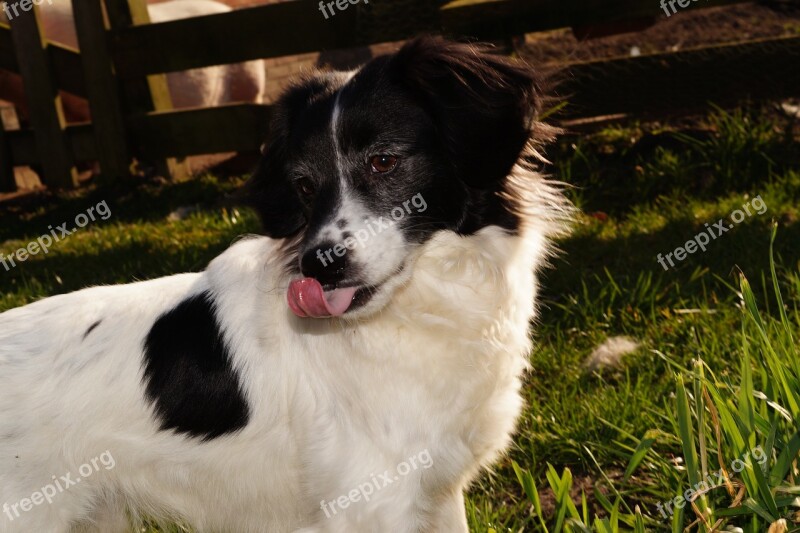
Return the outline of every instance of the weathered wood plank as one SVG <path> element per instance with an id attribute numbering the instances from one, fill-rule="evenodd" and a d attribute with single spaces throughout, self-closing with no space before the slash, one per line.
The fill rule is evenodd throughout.
<path id="1" fill-rule="evenodd" d="M 194 155 L 235 151 L 256 151 L 266 137 L 270 116 L 271 106 L 252 104 L 233 104 L 219 107 L 156 113 L 132 118 L 130 122 L 131 134 L 139 143 L 144 157 L 159 158 L 170 156 L 184 157 Z"/>
<path id="2" fill-rule="evenodd" d="M 237 151 L 256 151 L 266 137 L 270 114 L 270 107 L 256 104 L 234 104 L 215 108 L 158 112 L 131 118 L 130 135 L 142 147 L 141 157 L 155 159 Z M 76 161 L 98 160 L 93 130 L 90 124 L 68 126 L 65 133 Z M 31 130 L 6 132 L 15 164 L 22 165 L 38 164 L 39 158 L 36 152 L 34 136 Z"/>
<path id="3" fill-rule="evenodd" d="M 16 190 L 16 185 L 14 175 L 13 163 L 10 145 L 7 136 L 2 118 L 0 116 L 0 192 L 12 192 Z"/>
<path id="4" fill-rule="evenodd" d="M 646 19 L 650 17 L 665 17 L 667 13 L 662 9 L 658 0 L 455 0 L 444 5 L 441 10 L 442 33 L 453 36 L 466 36 L 485 39 L 495 39 L 507 36 L 568 27 L 578 27 L 627 20 Z M 715 6 L 742 3 L 751 0 L 706 0 L 701 3 L 690 1 L 688 7 L 683 9 L 675 5 L 678 12 L 690 9 L 702 9 Z M 667 11 L 673 13 L 667 4 Z"/>
<path id="5" fill-rule="evenodd" d="M 19 72 L 16 56 L 14 53 L 13 42 L 9 25 L 0 22 L 0 68 L 13 72 Z"/>
<path id="6" fill-rule="evenodd" d="M 54 79 L 59 89 L 85 98 L 88 94 L 82 69 L 82 65 L 80 55 L 77 50 L 60 44 L 48 43 L 47 50 L 53 70 Z"/>
<path id="7" fill-rule="evenodd" d="M 31 165 L 38 164 L 38 155 L 36 151 L 36 142 L 32 131 L 28 129 L 24 130 L 7 131 L 5 134 L 8 146 L 10 150 L 12 159 L 15 165 Z"/>
<path id="8" fill-rule="evenodd" d="M 297 0 L 281 3 L 242 9 L 227 13 L 121 29 L 112 32 L 112 49 L 120 77 L 126 78 L 199 67 L 367 44 L 357 32 L 358 20 L 354 6 L 326 20 L 319 10 L 319 0 Z M 405 33 L 401 36 L 386 35 L 382 40 L 390 40 L 411 35 Z M 419 30 L 432 30 L 436 28 L 415 28 Z"/>
<path id="9" fill-rule="evenodd" d="M 103 181 L 126 177 L 130 174 L 131 157 L 128 150 L 128 139 L 121 105 L 118 96 L 120 88 L 115 76 L 106 37 L 107 36 L 101 0 L 73 0 L 72 4 L 86 83 L 93 126 Z"/>
<path id="10" fill-rule="evenodd" d="M 559 90 L 570 103 L 561 115 L 572 118 L 627 113 L 655 116 L 660 116 L 705 108 L 711 102 L 724 106 L 748 98 L 756 100 L 770 100 L 796 96 L 800 85 L 800 37 L 775 38 L 730 45 L 721 45 L 677 52 L 574 64 L 566 69 L 568 73 Z"/>
<path id="11" fill-rule="evenodd" d="M 80 162 L 97 160 L 98 156 L 95 145 L 94 132 L 90 124 L 81 124 L 67 127 L 65 131 L 68 146 L 76 161 Z M 26 130 L 7 131 L 6 135 L 15 165 L 38 165 L 40 161 L 36 148 L 36 143 L 33 131 L 28 129 Z"/>
<path id="12" fill-rule="evenodd" d="M 30 120 L 36 140 L 37 152 L 48 186 L 73 187 L 78 184 L 78 177 L 64 133 L 65 123 L 62 107 L 50 68 L 49 58 L 46 52 L 46 43 L 41 36 L 38 9 L 35 5 L 30 11 L 22 11 L 11 20 L 11 30 L 15 53 L 20 70 L 23 77 L 26 96 L 29 106 Z"/>
<path id="13" fill-rule="evenodd" d="M 133 117 L 130 121 L 130 136 L 142 149 L 141 156 L 153 160 L 176 157 L 238 151 L 256 151 L 266 137 L 270 115 L 270 107 L 256 104 L 233 104 L 215 108 L 158 112 Z M 66 127 L 68 143 L 76 161 L 89 161 L 98 159 L 93 129 L 90 123 Z M 16 165 L 36 165 L 39 160 L 32 130 L 6 132 L 8 143 Z"/>

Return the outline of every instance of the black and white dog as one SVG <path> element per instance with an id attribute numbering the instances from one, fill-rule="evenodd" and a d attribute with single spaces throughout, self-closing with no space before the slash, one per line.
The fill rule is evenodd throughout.
<path id="1" fill-rule="evenodd" d="M 204 271 L 120 286 L 97 287 L 49 298 L 0 315 L 0 532 L 63 533 L 69 531 L 121 532 L 142 515 L 177 521 L 203 532 L 466 532 L 463 489 L 508 446 L 522 403 L 519 391 L 530 348 L 529 324 L 535 312 L 536 270 L 546 260 L 551 237 L 564 229 L 572 209 L 557 187 L 538 174 L 535 147 L 553 132 L 538 121 L 542 84 L 531 69 L 473 46 L 422 37 L 352 73 L 318 73 L 291 87 L 276 105 L 271 134 L 260 165 L 243 194 L 261 215 L 266 237 L 242 238 Z"/>

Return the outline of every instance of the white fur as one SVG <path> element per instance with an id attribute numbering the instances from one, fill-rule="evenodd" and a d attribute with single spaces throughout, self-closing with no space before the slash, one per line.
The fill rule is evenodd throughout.
<path id="1" fill-rule="evenodd" d="M 340 181 L 344 181 L 345 175 L 343 160 L 343 156 L 339 141 L 339 124 L 341 112 L 340 102 L 341 94 L 342 94 L 340 89 L 336 94 L 333 107 L 330 125 L 331 140 L 336 157 L 336 164 Z"/>
<path id="2" fill-rule="evenodd" d="M 265 65 L 261 59 L 244 63 L 209 67 L 167 74 L 167 79 L 173 105 L 177 108 L 198 107 L 208 107 L 235 102 L 247 102 L 260 103 L 264 96 L 266 81 Z M 45 36 L 50 40 L 77 49 L 78 42 L 70 0 L 45 0 L 39 8 Z M 147 6 L 152 23 L 156 23 L 213 14 L 229 12 L 231 8 L 219 2 L 208 0 L 171 0 L 166 2 Z M 22 81 L 18 75 L 0 74 L 0 99 L 9 100 L 25 111 Z M 65 115 L 70 122 L 89 121 L 89 104 L 83 99 L 66 95 L 63 99 Z M 0 9 L 0 21 L 7 23 L 5 15 Z"/>

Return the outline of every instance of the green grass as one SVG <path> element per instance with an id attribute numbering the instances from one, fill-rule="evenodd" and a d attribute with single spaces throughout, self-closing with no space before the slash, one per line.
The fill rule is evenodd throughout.
<path id="1" fill-rule="evenodd" d="M 796 442 L 800 380 L 796 339 L 800 338 L 800 148 L 797 125 L 759 108 L 727 113 L 716 109 L 703 120 L 656 124 L 628 123 L 589 134 L 566 136 L 548 152 L 554 176 L 573 185 L 570 196 L 583 211 L 572 236 L 560 243 L 563 252 L 543 276 L 543 307 L 534 331 L 536 345 L 525 389 L 527 404 L 510 454 L 475 483 L 468 493 L 467 510 L 471 531 L 680 531 L 680 526 L 709 530 L 720 519 L 747 532 L 766 531 L 770 521 L 793 512 Z M 216 199 L 234 190 L 242 181 L 206 177 L 185 183 L 143 185 L 112 190 L 93 190 L 0 215 L 0 254 L 10 252 L 104 199 L 113 212 L 109 221 L 97 222 L 7 273 L 0 265 L 0 310 L 91 284 L 124 282 L 201 268 L 241 234 L 257 230 L 254 215 L 219 206 Z M 713 490 L 696 502 L 709 527 L 685 506 L 676 526 L 661 517 L 656 505 L 680 495 L 708 471 L 716 471 L 758 444 L 770 453 L 767 472 L 748 470 L 736 475 L 739 515 L 724 510 L 736 500 L 725 488 Z M 710 225 L 757 196 L 768 206 L 765 214 L 751 216 L 667 272 L 656 262 L 656 255 L 671 252 Z M 599 375 L 583 372 L 582 363 L 596 345 L 617 334 L 631 336 L 643 345 L 620 366 Z M 184 204 L 201 206 L 187 220 L 169 222 L 166 215 Z M 773 219 L 778 227 L 774 243 L 775 273 L 769 264 Z"/>

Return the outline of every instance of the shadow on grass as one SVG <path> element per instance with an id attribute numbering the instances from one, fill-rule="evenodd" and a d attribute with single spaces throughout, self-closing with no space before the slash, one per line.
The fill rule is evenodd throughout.
<path id="1" fill-rule="evenodd" d="M 727 193 L 749 191 L 763 187 L 766 178 L 780 176 L 797 169 L 800 162 L 800 146 L 795 139 L 800 121 L 776 114 L 767 107 L 754 107 L 727 112 L 718 109 L 697 124 L 674 131 L 665 130 L 668 126 L 654 124 L 643 126 L 636 122 L 619 124 L 597 132 L 579 135 L 566 135 L 547 148 L 547 158 L 554 163 L 548 171 L 558 179 L 579 187 L 583 209 L 620 215 L 628 213 L 637 205 L 648 204 L 663 196 L 669 197 L 682 194 L 697 199 L 711 200 Z"/>
<path id="2" fill-rule="evenodd" d="M 12 239 L 30 240 L 48 232 L 48 226 L 56 227 L 67 221 L 69 227 L 74 227 L 75 216 L 104 201 L 111 212 L 109 220 L 103 222 L 117 222 L 121 223 L 158 221 L 163 220 L 176 209 L 183 206 L 229 207 L 233 205 L 229 195 L 244 182 L 239 179 L 224 180 L 209 176 L 203 176 L 188 181 L 176 183 L 160 182 L 122 183 L 104 187 L 95 187 L 74 192 L 55 195 L 39 195 L 18 204 L 0 206 L 0 242 Z"/>
<path id="3" fill-rule="evenodd" d="M 563 324 L 571 313 L 564 310 L 577 303 L 590 304 L 575 297 L 583 293 L 589 295 L 606 293 L 612 280 L 619 288 L 619 301 L 614 305 L 649 313 L 655 307 L 678 305 L 701 307 L 713 306 L 720 301 L 730 301 L 735 298 L 736 274 L 739 270 L 750 279 L 759 301 L 770 303 L 769 309 L 774 309 L 774 295 L 771 289 L 764 290 L 761 280 L 769 280 L 769 247 L 771 231 L 770 218 L 750 219 L 709 243 L 705 252 L 699 250 L 666 271 L 657 261 L 658 254 L 666 255 L 684 244 L 705 228 L 684 220 L 674 221 L 655 231 L 610 239 L 601 238 L 593 234 L 576 237 L 561 243 L 562 253 L 553 263 L 553 268 L 543 272 L 543 299 L 548 309 L 542 313 L 542 324 L 549 325 Z M 800 223 L 779 226 L 775 244 L 776 262 L 780 269 L 797 273 L 800 263 Z M 642 279 L 647 276 L 649 287 L 642 289 Z M 794 294 L 794 305 L 800 305 Z"/>
<path id="4" fill-rule="evenodd" d="M 0 264 L 0 296 L 30 299 L 69 292 L 96 285 L 127 283 L 160 277 L 182 272 L 202 271 L 212 259 L 221 253 L 230 245 L 235 234 L 227 233 L 211 245 L 185 245 L 180 248 L 154 250 L 150 244 L 133 242 L 113 246 L 108 249 L 93 251 L 83 251 L 79 254 L 63 253 L 21 263 L 7 272 Z M 20 303 L 12 301 L 12 305 Z"/>

